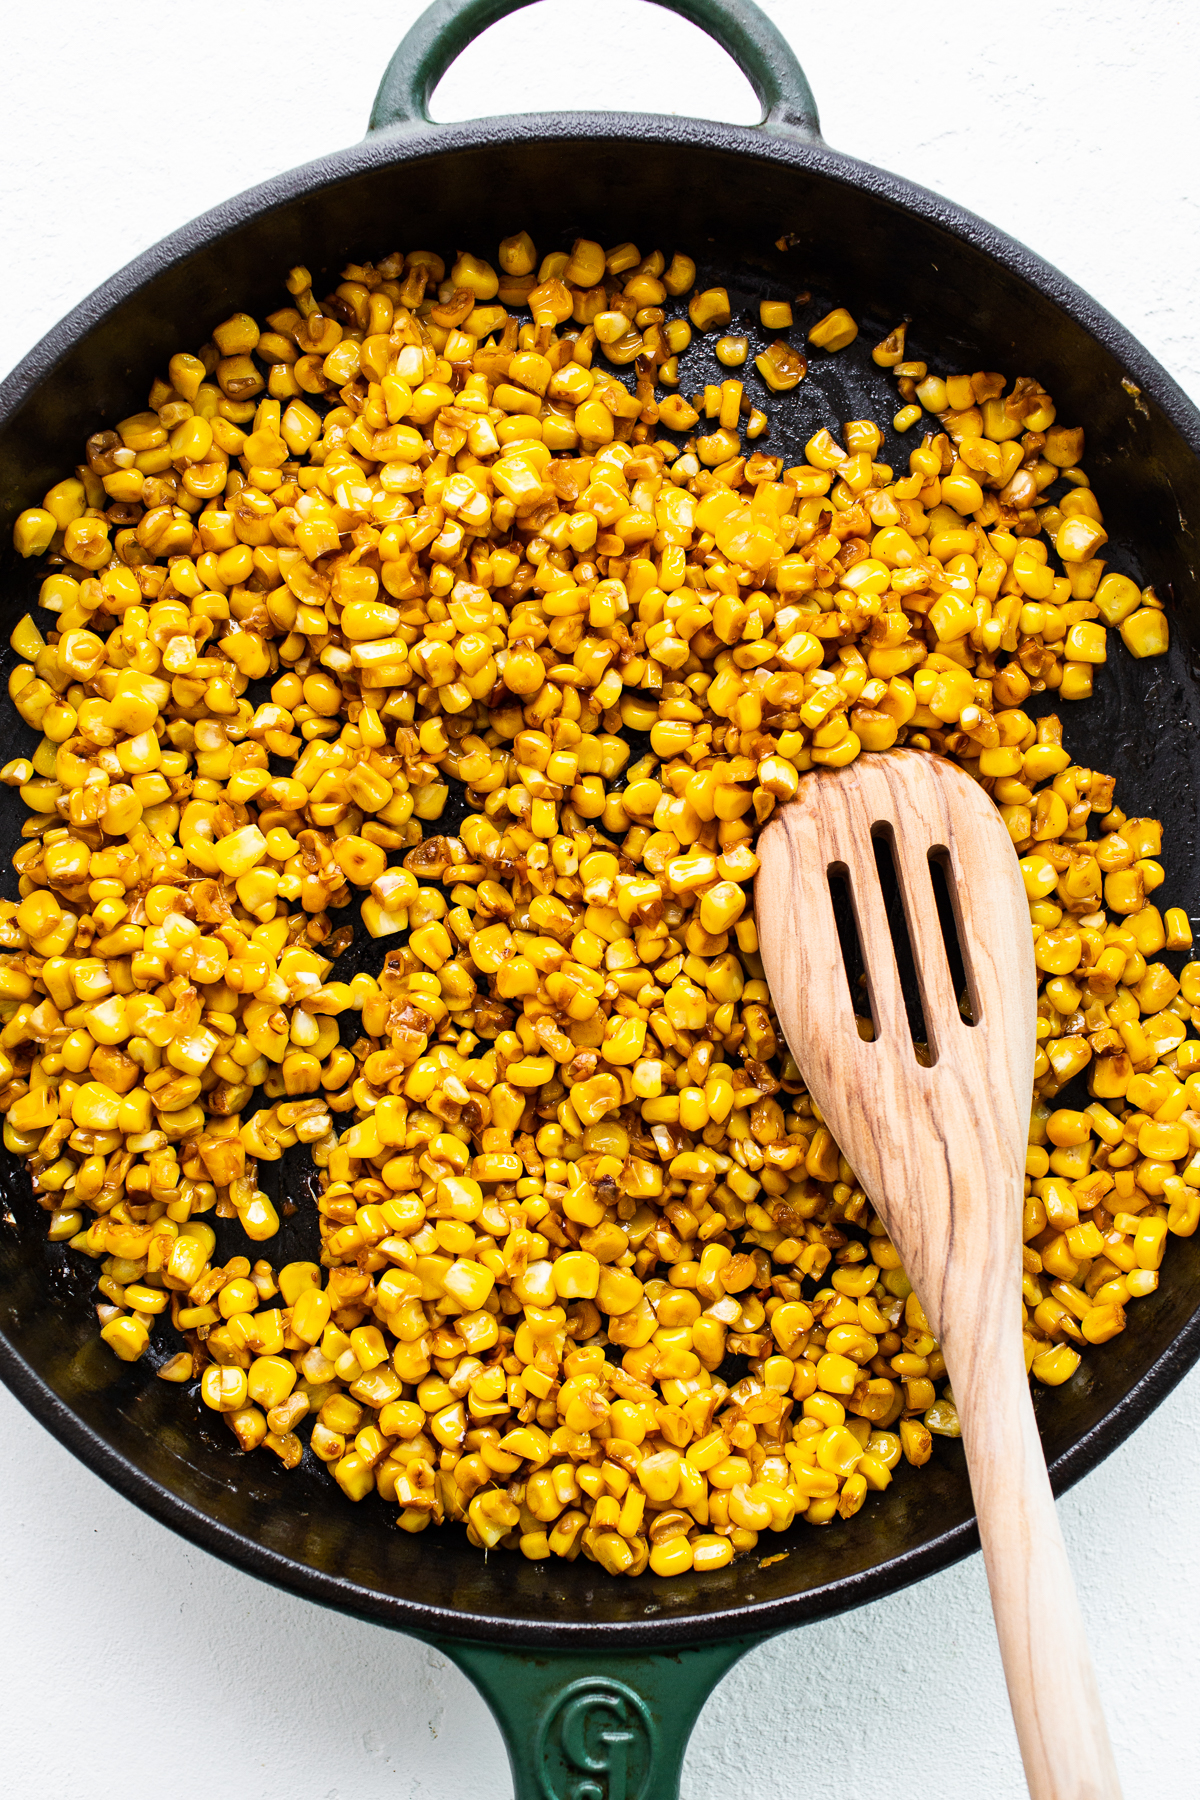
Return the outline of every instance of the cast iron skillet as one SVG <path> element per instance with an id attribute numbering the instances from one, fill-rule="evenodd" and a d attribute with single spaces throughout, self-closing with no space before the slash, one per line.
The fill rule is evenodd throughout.
<path id="1" fill-rule="evenodd" d="M 527 0 L 440 0 L 412 28 L 383 79 L 366 141 L 245 193 L 182 229 L 123 270 L 52 331 L 0 388 L 4 635 L 36 597 L 38 574 L 9 549 L 11 519 L 76 462 L 87 433 L 142 406 L 150 378 L 236 307 L 261 315 L 281 304 L 283 272 L 303 260 L 322 293 L 346 261 L 421 246 L 491 254 L 499 237 L 526 227 L 542 251 L 584 235 L 695 254 L 702 284 L 724 283 L 755 337 L 758 296 L 813 291 L 800 325 L 843 302 L 863 324 L 858 344 L 832 359 L 817 354 L 807 380 L 772 411 L 771 445 L 797 461 L 812 430 L 853 417 L 891 418 L 895 389 L 870 361 L 869 346 L 901 318 L 913 319 L 909 350 L 945 371 L 1037 373 L 1057 399 L 1060 420 L 1087 424 L 1089 466 L 1105 509 L 1111 566 L 1155 583 L 1172 611 L 1171 659 L 1135 664 L 1118 644 L 1088 705 L 1065 709 L 1067 741 L 1078 759 L 1118 773 L 1120 805 L 1165 819 L 1170 899 L 1200 912 L 1195 851 L 1199 706 L 1192 659 L 1199 632 L 1190 522 L 1200 514 L 1200 416 L 1155 361 L 1104 311 L 1028 250 L 938 197 L 826 147 L 808 84 L 783 38 L 748 0 L 661 0 L 720 41 L 747 73 L 765 109 L 760 127 L 630 115 L 542 115 L 433 126 L 426 105 L 439 77 L 471 38 Z M 685 1737 L 709 1688 L 747 1647 L 776 1631 L 847 1609 L 943 1567 L 977 1547 L 961 1447 L 942 1441 L 925 1471 L 906 1471 L 852 1523 L 764 1539 L 762 1553 L 791 1553 L 765 1569 L 756 1554 L 707 1577 L 612 1581 L 585 1560 L 532 1565 L 511 1554 L 482 1557 L 456 1528 L 406 1537 L 375 1502 L 352 1508 L 322 1473 L 237 1454 L 193 1398 L 114 1358 L 95 1336 L 91 1265 L 48 1245 L 24 1176 L 10 1161 L 0 1186 L 0 1375 L 33 1413 L 95 1471 L 161 1521 L 245 1570 L 324 1604 L 434 1640 L 479 1683 L 503 1727 L 522 1800 L 642 1800 L 676 1795 Z M 1200 1240 L 1173 1240 L 1161 1289 L 1132 1309 L 1126 1333 L 1089 1355 L 1071 1384 L 1038 1394 L 1040 1422 L 1056 1490 L 1066 1489 L 1142 1421 L 1200 1354 Z M 283 1254 L 311 1249 L 312 1202 L 286 1227 Z M 700 346 L 684 360 L 686 392 L 716 375 Z M 18 844 L 21 808 L 9 802 L 0 821 L 7 856 Z M 303 1174 L 274 1165 L 293 1193 Z"/>

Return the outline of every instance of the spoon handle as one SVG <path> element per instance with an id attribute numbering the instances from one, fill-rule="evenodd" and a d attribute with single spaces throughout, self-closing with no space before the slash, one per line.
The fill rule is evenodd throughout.
<path id="1" fill-rule="evenodd" d="M 1056 1511 L 1019 1346 L 1004 1346 L 1008 1354 L 989 1358 L 987 1368 L 971 1356 L 951 1375 L 961 1423 L 1001 1655 L 1031 1800 L 1120 1800 L 1120 1786 L 1075 1589 Z"/>

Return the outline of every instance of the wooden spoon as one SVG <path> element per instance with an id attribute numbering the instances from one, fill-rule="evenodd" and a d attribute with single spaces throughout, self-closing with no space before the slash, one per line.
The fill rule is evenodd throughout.
<path id="1" fill-rule="evenodd" d="M 813 1098 L 891 1236 L 943 1351 L 961 1426 L 1010 1700 L 1032 1800 L 1119 1800 L 1119 1784 L 1033 1412 L 1022 1349 L 1020 1298 L 1023 1178 L 1035 1043 L 1036 983 L 1027 899 L 1011 839 L 992 801 L 966 773 L 932 754 L 904 750 L 862 756 L 844 769 L 812 772 L 759 838 L 756 909 L 761 952 L 777 1015 Z M 915 963 L 932 1064 L 924 1067 L 915 1055 L 873 839 L 890 843 Z M 848 882 L 876 1035 L 866 1042 L 857 1029 L 830 889 L 830 870 Z M 974 1023 L 960 1013 L 931 878 L 931 851 L 947 872 Z"/>

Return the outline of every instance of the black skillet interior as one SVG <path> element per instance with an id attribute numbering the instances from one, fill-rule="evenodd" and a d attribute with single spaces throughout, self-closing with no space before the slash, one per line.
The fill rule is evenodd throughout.
<path id="1" fill-rule="evenodd" d="M 1168 901 L 1197 908 L 1196 805 L 1200 709 L 1192 659 L 1198 624 L 1191 521 L 1200 514 L 1194 414 L 1163 373 L 1108 319 L 1035 258 L 933 197 L 824 149 L 737 128 L 603 117 L 498 121 L 376 140 L 228 204 L 93 298 L 91 331 L 64 355 L 43 345 L 0 395 L 3 637 L 36 599 L 39 574 L 11 551 L 10 519 L 77 462 L 88 432 L 143 407 L 149 382 L 177 348 L 193 349 L 234 308 L 261 316 L 284 303 L 283 274 L 303 260 L 323 293 L 346 261 L 419 246 L 492 255 L 501 235 L 528 228 L 542 252 L 583 235 L 694 254 L 701 285 L 725 284 L 740 328 L 761 348 L 757 300 L 811 292 L 793 336 L 838 302 L 862 323 L 858 342 L 834 358 L 818 352 L 796 392 L 771 400 L 768 448 L 795 462 L 814 429 L 865 416 L 889 421 L 898 404 L 893 382 L 870 361 L 870 346 L 901 318 L 911 319 L 909 351 L 944 373 L 985 368 L 1038 375 L 1057 399 L 1060 420 L 1087 426 L 1087 462 L 1110 529 L 1109 565 L 1156 584 L 1171 610 L 1174 644 L 1169 660 L 1137 663 L 1117 644 L 1091 703 L 1064 707 L 1065 741 L 1080 761 L 1117 774 L 1119 805 L 1163 818 Z M 907 1470 L 852 1523 L 770 1539 L 762 1550 L 791 1554 L 765 1570 L 756 1555 L 704 1578 L 609 1580 L 584 1561 L 533 1566 L 514 1554 L 483 1558 L 456 1528 L 405 1537 L 375 1499 L 353 1508 L 315 1466 L 287 1475 L 270 1456 L 244 1457 L 196 1397 L 117 1362 L 95 1338 L 91 1263 L 47 1243 L 23 1172 L 8 1158 L 0 1191 L 0 1364 L 11 1387 L 76 1452 L 141 1505 L 210 1549 L 271 1580 L 381 1622 L 527 1642 L 657 1642 L 802 1622 L 902 1585 L 975 1547 L 962 1447 L 942 1440 L 925 1471 Z M 1036 1395 L 1045 1445 L 1060 1487 L 1084 1472 L 1146 1414 L 1200 1350 L 1200 1317 L 1194 1315 L 1200 1243 L 1172 1240 L 1160 1291 L 1131 1309 L 1127 1332 L 1089 1355 L 1068 1386 Z M 308 1178 L 294 1158 L 267 1171 L 298 1207 L 271 1253 L 311 1254 L 316 1224 Z M 721 376 L 708 339 L 683 358 L 682 392 Z M 22 811 L 15 795 L 0 789 L 3 855 L 17 847 Z M 343 968 L 375 965 L 384 947 L 367 940 L 348 953 Z M 901 467 L 914 440 L 889 435 L 885 457 Z M 761 391 L 749 362 L 747 392 Z"/>

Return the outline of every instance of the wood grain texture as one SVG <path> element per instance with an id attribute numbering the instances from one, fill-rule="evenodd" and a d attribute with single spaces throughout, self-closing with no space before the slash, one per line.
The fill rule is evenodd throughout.
<path id="1" fill-rule="evenodd" d="M 829 1127 L 888 1229 L 943 1349 L 962 1428 L 1010 1699 L 1032 1800 L 1119 1800 L 1119 1785 L 1030 1400 L 1021 1342 L 1020 1261 L 1023 1178 L 1035 1046 L 1036 982 L 1027 901 L 1012 842 L 991 800 L 961 768 L 930 754 L 904 750 L 860 757 L 843 770 L 812 772 L 760 837 L 755 911 L 767 979 L 784 1035 Z M 934 1063 L 924 1068 L 915 1055 L 876 863 L 872 832 L 891 838 Z M 867 973 L 876 1041 L 863 1041 L 856 1028 L 829 887 L 830 866 L 845 869 Z M 927 860 L 932 850 L 945 851 L 975 1022 L 959 1013 Z"/>

